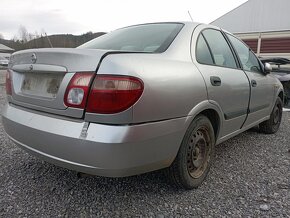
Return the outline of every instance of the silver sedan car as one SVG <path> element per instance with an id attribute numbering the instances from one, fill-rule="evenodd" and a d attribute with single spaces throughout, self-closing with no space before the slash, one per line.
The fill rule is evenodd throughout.
<path id="1" fill-rule="evenodd" d="M 110 177 L 120 177 L 134 175 L 164 168 L 168 171 L 168 175 L 177 186 L 188 189 L 195 188 L 200 185 L 205 178 L 213 161 L 215 145 L 220 143 L 258 124 L 263 133 L 276 133 L 281 122 L 282 110 L 283 89 L 280 82 L 270 74 L 271 68 L 268 64 L 263 65 L 246 45 L 233 35 L 215 26 L 196 23 L 173 22 L 145 24 L 118 29 L 73 49 L 58 48 L 25 50 L 14 53 L 10 59 L 6 82 L 6 87 L 8 102 L 4 109 L 3 116 L 4 129 L 10 138 L 20 147 L 44 160 L 63 167 L 86 173 Z"/>

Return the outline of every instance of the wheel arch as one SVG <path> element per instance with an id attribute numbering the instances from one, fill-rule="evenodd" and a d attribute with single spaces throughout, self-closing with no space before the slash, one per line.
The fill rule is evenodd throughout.
<path id="1" fill-rule="evenodd" d="M 215 139 L 216 141 L 220 130 L 220 125 L 221 127 L 220 122 L 221 124 L 220 118 L 217 112 L 213 109 L 207 109 L 203 111 L 199 114 L 201 114 L 207 117 L 210 121 L 214 130 Z"/>
<path id="2" fill-rule="evenodd" d="M 223 122 L 222 117 L 222 113 L 218 105 L 212 103 L 207 100 L 205 100 L 196 105 L 190 112 L 187 117 L 186 124 L 183 134 L 182 141 L 195 118 L 199 115 L 203 115 L 207 117 L 211 123 L 214 130 L 215 142 L 215 144 L 219 137 L 220 130 L 222 127 Z M 177 149 L 173 159 L 172 158 L 173 162 L 171 164 L 173 163 L 180 149 L 181 145 L 181 142 L 178 146 L 178 149 Z"/>
<path id="3" fill-rule="evenodd" d="M 167 172 L 171 179 L 178 187 L 182 187 L 186 189 L 191 189 L 200 185 L 208 173 L 212 160 L 214 156 L 214 150 L 216 138 L 218 134 L 220 126 L 220 120 L 219 113 L 215 109 L 211 108 L 211 103 L 208 108 L 203 108 L 195 113 L 195 114 L 190 116 L 191 118 L 189 123 L 190 123 L 183 138 L 182 142 L 174 159 L 170 166 L 167 170 Z M 212 140 L 208 141 L 206 140 L 202 144 L 209 149 L 208 152 L 212 152 L 203 158 L 207 158 L 205 162 L 203 159 L 203 163 L 207 163 L 205 169 L 199 167 L 200 165 L 196 166 L 192 161 L 196 161 L 193 157 L 193 151 L 195 150 L 190 148 L 196 146 L 191 146 L 189 145 L 195 141 L 192 137 L 198 137 L 199 133 L 195 133 L 192 135 L 192 131 L 196 130 L 201 127 L 197 124 L 203 124 L 209 125 L 208 121 L 212 124 L 213 130 L 211 129 L 208 133 L 209 128 L 203 129 L 209 134 L 208 137 Z M 199 169 L 203 169 L 202 174 L 195 174 Z M 202 139 L 197 139 L 196 143 Z M 197 152 L 199 157 L 201 152 Z M 199 151 L 204 149 L 198 149 Z M 204 133 L 200 135 L 204 135 Z M 193 172 L 189 169 L 193 170 Z M 193 122 L 196 121 L 196 123 Z"/>
<path id="4" fill-rule="evenodd" d="M 285 101 L 284 103 L 284 94 L 282 90 L 280 90 L 278 96 L 281 100 L 284 106 Z"/>
<path id="5" fill-rule="evenodd" d="M 190 123 L 195 119 L 195 117 L 201 114 L 207 117 L 210 121 L 213 127 L 215 136 L 215 140 L 217 141 L 220 131 L 222 127 L 223 120 L 222 119 L 222 114 L 221 110 L 219 106 L 208 101 L 203 101 L 194 108 L 192 110 L 189 114 L 191 118 Z"/>

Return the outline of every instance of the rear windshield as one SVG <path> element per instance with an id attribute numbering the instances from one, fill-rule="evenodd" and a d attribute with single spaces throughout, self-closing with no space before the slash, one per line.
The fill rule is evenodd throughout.
<path id="1" fill-rule="evenodd" d="M 139 52 L 160 53 L 164 52 L 169 46 L 182 28 L 184 24 L 178 23 L 158 23 L 156 24 L 147 24 L 135 26 L 128 27 L 116 30 L 92 40 L 78 47 L 78 48 L 91 49 L 100 49 L 109 50 L 126 51 Z"/>

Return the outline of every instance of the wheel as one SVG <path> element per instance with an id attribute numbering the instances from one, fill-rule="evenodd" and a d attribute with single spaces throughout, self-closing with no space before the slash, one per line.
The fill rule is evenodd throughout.
<path id="1" fill-rule="evenodd" d="M 287 108 L 289 108 L 290 106 L 289 102 L 290 96 L 289 97 L 290 93 L 290 81 L 286 81 L 288 82 L 282 82 L 282 83 L 284 90 L 284 106 Z"/>
<path id="2" fill-rule="evenodd" d="M 270 118 L 270 119 L 265 121 L 260 124 L 259 123 L 259 128 L 261 132 L 268 134 L 272 134 L 277 132 L 279 128 L 281 122 L 282 114 L 282 100 L 278 97 L 275 103 L 275 105 L 271 113 Z"/>
<path id="3" fill-rule="evenodd" d="M 214 150 L 215 140 L 214 131 L 212 125 L 210 121 L 206 116 L 202 115 L 198 115 L 193 121 L 187 131 L 184 137 L 178 153 L 173 163 L 168 169 L 168 173 L 170 178 L 178 187 L 187 189 L 191 189 L 196 188 L 202 183 L 209 171 L 214 155 Z"/>

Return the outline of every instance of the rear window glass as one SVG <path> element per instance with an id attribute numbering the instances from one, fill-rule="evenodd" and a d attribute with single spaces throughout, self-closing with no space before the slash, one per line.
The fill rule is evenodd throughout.
<path id="1" fill-rule="evenodd" d="M 229 46 L 221 32 L 217 30 L 211 29 L 206 29 L 202 33 L 209 46 L 216 65 L 226 67 L 233 68 L 237 68 L 237 66 L 232 52 Z"/>
<path id="2" fill-rule="evenodd" d="M 165 51 L 169 46 L 183 27 L 183 24 L 179 23 L 159 23 L 157 24 L 147 24 L 135 26 L 128 27 L 116 30 L 92 40 L 78 47 L 78 48 L 91 49 L 102 49 L 109 50 L 126 51 L 139 52 L 160 53 Z"/>
<path id="3" fill-rule="evenodd" d="M 209 49 L 206 43 L 202 34 L 201 34 L 198 39 L 196 50 L 196 58 L 199 63 L 213 65 L 214 63 Z"/>

